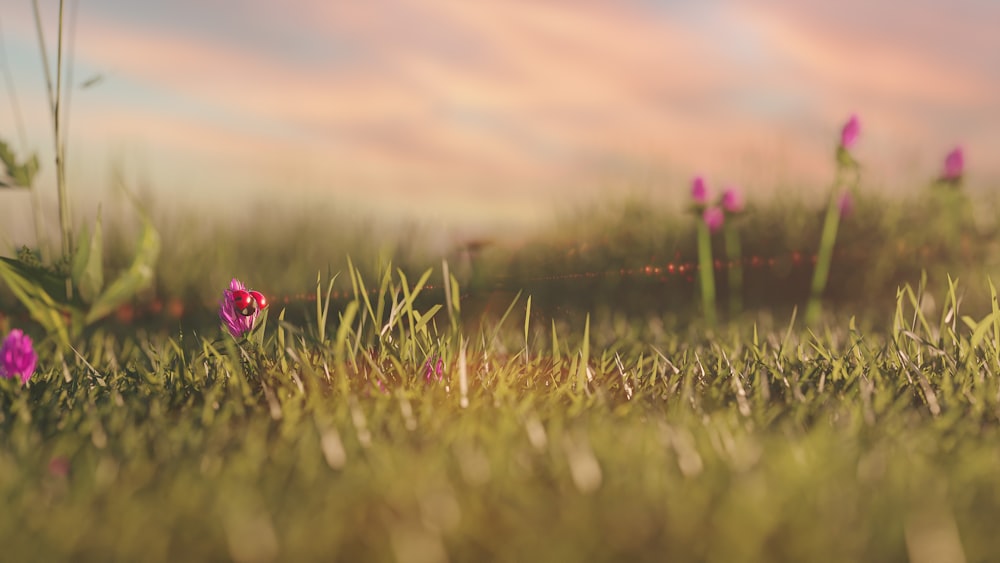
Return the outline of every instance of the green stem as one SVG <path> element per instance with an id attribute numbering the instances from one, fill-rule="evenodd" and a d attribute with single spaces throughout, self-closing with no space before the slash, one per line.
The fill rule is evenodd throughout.
<path id="1" fill-rule="evenodd" d="M 735 316 L 741 312 L 742 308 L 742 291 L 743 285 L 742 256 L 739 232 L 731 224 L 728 219 L 724 225 L 725 247 L 727 258 L 729 265 L 727 272 L 728 283 L 730 292 L 730 314 Z"/>
<path id="2" fill-rule="evenodd" d="M 42 212 L 41 203 L 39 195 L 39 191 L 33 186 L 31 188 L 31 204 L 35 229 L 36 243 L 40 256 L 44 260 L 50 260 L 48 236 L 45 233 L 45 227 L 44 218 Z"/>
<path id="3" fill-rule="evenodd" d="M 69 256 L 72 251 L 70 211 L 66 185 L 65 171 L 64 146 L 60 120 L 60 109 L 62 94 L 63 19 L 64 7 L 64 1 L 60 0 L 57 49 L 56 88 L 53 108 L 58 198 L 63 256 Z"/>
<path id="4" fill-rule="evenodd" d="M 712 260 L 711 235 L 708 227 L 703 221 L 699 221 L 697 234 L 698 240 L 699 274 L 703 307 L 706 323 L 710 327 L 714 327 L 716 322 L 715 295 L 714 269 Z"/>
<path id="5" fill-rule="evenodd" d="M 839 192 L 836 186 L 831 193 L 821 235 L 820 243 L 814 275 L 812 280 L 810 297 L 807 307 L 805 316 L 807 324 L 813 324 L 818 320 L 821 313 L 821 299 L 827 283 L 840 219 L 838 200 Z"/>
<path id="6" fill-rule="evenodd" d="M 60 109 L 61 87 L 63 19 L 63 0 L 60 0 L 59 11 L 59 20 L 57 52 L 56 87 L 52 83 L 52 75 L 47 54 L 39 9 L 37 0 L 32 0 L 35 23 L 41 51 L 51 113 L 53 121 L 58 201 L 59 206 L 60 226 L 62 237 L 62 250 L 63 256 L 68 256 L 71 251 L 69 202 L 67 197 L 63 161 L 63 147 L 60 124 Z"/>

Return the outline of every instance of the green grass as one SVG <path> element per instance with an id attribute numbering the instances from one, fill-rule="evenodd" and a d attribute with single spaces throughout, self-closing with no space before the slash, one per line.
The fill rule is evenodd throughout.
<path id="1" fill-rule="evenodd" d="M 422 281 L 386 274 L 373 295 L 363 287 L 321 338 L 317 325 L 277 323 L 273 310 L 263 345 L 237 344 L 217 332 L 123 337 L 98 332 L 62 366 L 51 351 L 43 354 L 41 371 L 26 389 L 8 383 L 0 395 L 0 491 L 6 503 L 0 519 L 0 541 L 9 560 L 396 560 L 400 561 L 493 560 L 909 561 L 959 548 L 967 561 L 990 561 L 1000 548 L 993 524 L 1000 515 L 1000 426 L 1000 314 L 964 317 L 955 289 L 941 296 L 939 316 L 925 317 L 919 291 L 900 292 L 888 331 L 837 325 L 815 333 L 784 324 L 736 323 L 709 335 L 696 326 L 676 333 L 653 321 L 537 324 L 524 299 L 513 304 L 502 323 L 461 329 L 447 318 L 461 313 L 445 302 L 433 316 L 414 307 Z M 426 357 L 445 358 L 445 380 L 427 384 L 423 374 Z M 51 466 L 54 459 L 69 462 L 66 475 Z"/>
<path id="2" fill-rule="evenodd" d="M 0 538 L 5 560 L 474 561 L 991 561 L 1000 550 L 994 523 L 1000 516 L 1000 316 L 986 278 L 996 267 L 991 232 L 937 218 L 932 205 L 914 200 L 891 207 L 871 198 L 842 226 L 823 323 L 807 329 L 794 314 L 807 297 L 810 268 L 786 257 L 815 249 L 819 213 L 792 202 L 751 210 L 739 226 L 746 256 L 779 257 L 773 266 L 745 269 L 744 312 L 709 330 L 696 316 L 697 285 L 683 276 L 625 275 L 621 271 L 696 259 L 692 225 L 646 205 L 624 202 L 565 217 L 518 247 L 496 244 L 463 266 L 460 253 L 450 255 L 448 280 L 416 229 L 405 235 L 307 214 L 285 230 L 278 219 L 241 232 L 163 225 L 165 251 L 153 291 L 137 301 L 183 295 L 203 304 L 199 315 L 171 323 L 97 326 L 65 355 L 43 341 L 38 372 L 26 389 L 0 380 Z M 273 303 L 261 343 L 236 343 L 219 329 L 212 305 L 233 273 L 273 296 L 310 292 L 312 299 Z M 124 227 L 109 226 L 111 270 L 129 254 Z M 425 363 L 436 356 L 445 360 L 443 381 L 425 381 Z M 1 321 L 41 335 L 15 313 Z"/>

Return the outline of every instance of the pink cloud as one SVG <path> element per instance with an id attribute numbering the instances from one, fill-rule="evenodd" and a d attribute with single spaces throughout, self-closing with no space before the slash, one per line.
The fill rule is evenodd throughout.
<path id="1" fill-rule="evenodd" d="M 165 8 L 208 18 L 195 30 L 109 9 L 89 15 L 83 4 L 77 54 L 82 65 L 105 70 L 111 78 L 74 106 L 74 131 L 104 138 L 146 138 L 152 156 L 217 166 L 215 177 L 224 179 L 227 168 L 242 168 L 230 183 L 279 184 L 291 168 L 307 169 L 310 183 L 331 190 L 348 185 L 395 195 L 410 193 L 465 194 L 487 206 L 502 193 L 514 198 L 554 186 L 579 187 L 644 170 L 685 178 L 697 169 L 748 186 L 777 182 L 782 174 L 821 183 L 829 172 L 838 126 L 850 111 L 861 112 L 867 127 L 858 155 L 872 160 L 871 171 L 903 148 L 933 142 L 966 142 L 971 162 L 985 163 L 992 132 L 1000 123 L 985 114 L 999 94 L 1000 77 L 931 44 L 916 43 L 910 35 L 932 24 L 928 10 L 915 9 L 905 16 L 913 21 L 886 36 L 860 19 L 830 17 L 821 7 L 778 0 L 755 4 L 703 4 L 659 12 L 644 3 L 577 2 L 572 5 L 525 1 L 345 3 L 297 0 L 280 5 L 248 1 L 233 22 L 216 9 L 186 0 Z M 953 18 L 949 26 L 971 25 L 973 47 L 984 23 Z M 121 104 L 133 86 L 158 95 Z"/>

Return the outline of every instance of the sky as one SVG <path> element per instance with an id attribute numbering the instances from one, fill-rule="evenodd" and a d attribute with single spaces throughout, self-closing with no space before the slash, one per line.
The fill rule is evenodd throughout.
<path id="1" fill-rule="evenodd" d="M 841 123 L 857 112 L 864 128 L 855 154 L 865 165 L 865 186 L 890 191 L 913 190 L 938 174 L 944 153 L 960 143 L 966 150 L 969 187 L 986 190 L 1000 181 L 1000 39 L 994 28 L 1000 17 L 1000 3 L 993 0 L 755 0 L 550 0 L 380 0 L 368 2 L 313 0 L 177 0 L 157 3 L 120 0 L 67 0 L 67 28 L 73 28 L 68 118 L 68 173 L 74 194 L 91 202 L 108 198 L 113 169 L 124 170 L 127 181 L 151 191 L 159 205 L 182 204 L 249 214 L 259 201 L 322 202 L 352 212 L 467 228 L 519 229 L 542 223 L 568 208 L 636 192 L 661 205 L 683 205 L 692 175 L 703 174 L 711 187 L 740 186 L 750 199 L 821 190 L 833 175 L 832 153 Z M 0 92 L 0 137 L 21 150 L 37 151 L 44 162 L 38 187 L 54 195 L 51 125 L 30 0 L 5 0 L 0 20 L 8 81 Z M 58 2 L 40 0 L 50 58 L 54 57 Z M 23 200 L 0 193 L 8 222 L 26 220 L 10 211 Z"/>

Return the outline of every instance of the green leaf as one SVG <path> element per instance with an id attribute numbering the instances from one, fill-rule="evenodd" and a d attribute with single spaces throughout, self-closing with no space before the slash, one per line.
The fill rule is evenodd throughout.
<path id="1" fill-rule="evenodd" d="M 79 238 L 81 242 L 73 259 L 71 272 L 74 283 L 78 290 L 83 301 L 91 304 L 98 296 L 103 286 L 103 255 L 101 214 L 99 209 L 93 235 L 89 237 L 86 226 L 83 227 L 82 232 Z"/>
<path id="2" fill-rule="evenodd" d="M 50 335 L 55 334 L 62 345 L 68 347 L 70 343 L 70 335 L 62 314 L 69 313 L 72 319 L 80 314 L 73 315 L 74 311 L 67 304 L 59 304 L 49 292 L 53 285 L 58 288 L 59 277 L 45 271 L 28 267 L 15 260 L 0 257 L 0 275 L 20 302 L 27 308 L 32 318 L 40 324 Z"/>
<path id="3" fill-rule="evenodd" d="M 436 304 L 423 313 L 421 314 L 416 311 L 413 312 L 417 317 L 417 321 L 414 330 L 419 333 L 424 333 L 426 330 L 426 326 L 428 323 L 437 313 L 443 306 L 440 304 Z"/>
<path id="4" fill-rule="evenodd" d="M 97 299 L 93 304 L 86 317 L 86 323 L 90 324 L 108 315 L 151 283 L 155 264 L 158 258 L 160 247 L 160 238 L 155 228 L 147 217 L 142 215 L 142 230 L 134 259 L 129 268 L 118 277 Z"/>
<path id="5" fill-rule="evenodd" d="M 32 155 L 27 161 L 13 169 L 8 170 L 17 185 L 30 189 L 33 185 L 34 179 L 39 169 L 38 159 L 37 155 Z"/>
<path id="6" fill-rule="evenodd" d="M 12 149 L 4 142 L 0 140 L 0 159 L 7 171 L 7 173 L 13 181 L 12 185 L 1 183 L 0 186 L 30 188 L 33 184 L 34 178 L 39 168 L 37 155 L 33 155 L 23 163 L 18 163 Z"/>
<path id="7" fill-rule="evenodd" d="M 339 272 L 330 279 L 324 299 L 321 289 L 321 272 L 317 272 L 316 301 L 317 305 L 317 323 L 318 337 L 320 342 L 324 342 L 330 301 L 330 297 L 335 282 L 339 274 Z"/>
<path id="8" fill-rule="evenodd" d="M 582 393 L 587 390 L 587 386 L 588 380 L 587 375 L 587 369 L 589 364 L 590 350 L 590 314 L 588 313 L 586 317 L 583 340 L 581 349 L 580 358 L 577 374 L 577 391 Z"/>
<path id="9" fill-rule="evenodd" d="M 997 313 L 990 313 L 977 325 L 970 339 L 970 346 L 973 350 L 979 347 L 979 346 L 985 338 L 988 331 L 993 328 L 997 320 Z"/>
<path id="10" fill-rule="evenodd" d="M 75 285 L 79 286 L 79 281 L 82 277 L 90 255 L 92 239 L 89 234 L 89 229 L 85 223 L 80 229 L 79 242 L 73 257 L 71 265 L 71 277 Z"/>
<path id="11" fill-rule="evenodd" d="M 247 335 L 247 340 L 253 342 L 259 346 L 263 346 L 263 342 L 267 321 L 269 308 L 265 308 L 259 313 L 251 330 L 250 334 Z"/>
<path id="12" fill-rule="evenodd" d="M 37 285 L 56 303 L 68 305 L 82 305 L 78 300 L 72 300 L 67 297 L 67 279 L 43 267 L 23 263 L 19 260 L 0 256 L 0 260 L 26 280 L 33 284 Z"/>
<path id="13" fill-rule="evenodd" d="M 340 320 L 335 339 L 334 346 L 335 369 L 337 370 L 340 388 L 341 392 L 346 394 L 348 390 L 348 380 L 346 376 L 346 352 L 349 333 L 352 324 L 360 306 L 359 299 L 355 299 L 348 303 L 341 315 Z"/>

